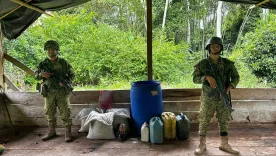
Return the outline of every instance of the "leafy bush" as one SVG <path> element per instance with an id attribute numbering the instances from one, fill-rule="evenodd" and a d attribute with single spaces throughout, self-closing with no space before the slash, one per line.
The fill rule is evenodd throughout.
<path id="1" fill-rule="evenodd" d="M 22 62 L 34 70 L 39 63 L 46 58 L 46 54 L 43 49 L 43 45 L 47 40 L 52 39 L 57 40 L 60 45 L 60 55 L 69 61 L 75 70 L 76 76 L 74 82 L 76 86 L 95 85 L 105 87 L 113 85 L 118 82 L 131 82 L 141 80 L 147 80 L 147 65 L 146 38 L 139 35 L 135 36 L 130 32 L 125 32 L 121 31 L 115 27 L 102 23 L 94 24 L 92 20 L 94 12 L 75 15 L 69 14 L 61 15 L 55 14 L 52 18 L 44 17 L 40 18 L 40 21 L 31 27 L 17 39 L 12 41 L 6 41 L 5 46 L 9 54 Z M 175 46 L 173 42 L 167 42 L 164 38 L 156 37 L 153 42 L 153 72 L 154 80 L 170 83 L 177 82 L 182 77 L 190 72 L 187 66 L 186 50 L 188 46 L 184 43 Z M 35 80 L 25 77 L 29 84 L 35 85 Z M 11 75 L 15 69 L 9 68 Z M 17 81 L 15 76 L 13 82 Z"/>
<path id="2" fill-rule="evenodd" d="M 274 34 L 276 33 L 276 26 L 275 15 L 270 15 L 268 21 L 260 21 L 260 23 L 254 32 L 249 33 L 244 37 L 242 47 L 244 50 L 244 55 L 245 61 L 248 66 L 252 71 L 253 74 L 259 78 L 260 78 L 266 81 L 270 86 L 275 87 L 276 77 L 275 54 L 276 56 L 276 38 Z"/>

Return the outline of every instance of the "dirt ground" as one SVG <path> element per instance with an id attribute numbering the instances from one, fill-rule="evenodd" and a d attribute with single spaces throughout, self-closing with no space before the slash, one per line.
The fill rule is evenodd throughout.
<path id="1" fill-rule="evenodd" d="M 198 128 L 197 130 L 198 124 L 193 124 L 191 130 L 191 136 L 188 140 L 180 141 L 177 140 L 173 141 L 165 141 L 161 144 L 144 143 L 140 141 L 140 138 L 132 137 L 123 142 L 116 140 L 91 140 L 86 138 L 87 133 L 78 133 L 78 127 L 73 127 L 72 129 L 74 137 L 74 141 L 69 143 L 64 142 L 64 128 L 57 128 L 58 136 L 52 140 L 46 141 L 41 141 L 41 137 L 47 132 L 47 128 L 31 127 L 16 127 L 16 134 L 8 133 L 12 130 L 2 132 L 0 138 L 0 144 L 3 144 L 6 148 L 2 155 L 7 156 L 114 156 L 120 155 L 123 156 L 185 156 L 194 155 L 193 153 L 199 142 L 197 134 Z M 276 156 L 276 124 L 229 124 L 229 141 L 232 146 L 240 151 L 242 155 L 252 156 L 257 155 L 265 155 Z M 203 155 L 216 156 L 221 155 L 231 155 L 219 150 L 220 137 L 217 124 L 212 124 L 209 129 L 207 140 L 207 149 Z"/>

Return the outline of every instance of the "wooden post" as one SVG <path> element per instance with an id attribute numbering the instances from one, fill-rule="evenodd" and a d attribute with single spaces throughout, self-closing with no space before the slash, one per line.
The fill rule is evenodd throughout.
<path id="1" fill-rule="evenodd" d="M 4 89 L 5 88 L 4 85 L 4 57 L 3 42 L 3 37 L 1 27 L 1 23 L 0 25 L 0 89 Z"/>
<path id="2" fill-rule="evenodd" d="M 149 81 L 152 80 L 152 0 L 147 0 L 147 63 L 148 75 L 148 79 Z"/>
<path id="3" fill-rule="evenodd" d="M 4 59 L 4 55 L 2 42 L 3 40 L 1 26 L 1 22 L 0 25 L 0 87 L 1 87 L 0 89 L 4 89 L 4 67 L 3 69 L 4 62 L 3 64 Z M 0 129 L 1 129 L 5 126 L 4 122 L 5 120 L 4 111 L 5 113 L 4 108 L 4 98 L 2 93 L 0 93 Z"/>
<path id="4" fill-rule="evenodd" d="M 35 74 L 34 71 L 19 61 L 6 53 L 4 53 L 4 59 L 5 59 L 10 62 L 14 65 L 18 67 L 24 71 L 28 74 L 32 76 L 36 75 Z"/>
<path id="5" fill-rule="evenodd" d="M 41 14 L 45 14 L 49 16 L 53 16 L 52 17 L 54 16 L 50 14 L 41 9 L 31 5 L 27 3 L 20 0 L 10 0 L 13 1 L 13 2 L 26 7 L 30 9 L 34 10 L 41 13 Z"/>

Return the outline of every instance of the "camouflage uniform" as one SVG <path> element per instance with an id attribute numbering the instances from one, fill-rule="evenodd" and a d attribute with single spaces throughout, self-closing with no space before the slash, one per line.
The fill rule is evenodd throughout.
<path id="1" fill-rule="evenodd" d="M 195 83 L 202 84 L 201 105 L 200 104 L 199 129 L 199 135 L 206 136 L 208 127 L 210 123 L 210 121 L 216 111 L 216 117 L 218 121 L 221 133 L 228 133 L 228 122 L 230 118 L 230 114 L 227 108 L 224 104 L 221 98 L 217 89 L 215 88 L 211 88 L 209 82 L 204 78 L 207 76 L 211 76 L 215 78 L 214 73 L 211 71 L 216 71 L 220 79 L 224 81 L 226 88 L 230 85 L 234 88 L 236 87 L 239 81 L 239 75 L 237 70 L 233 62 L 225 58 L 220 57 L 217 64 L 213 64 L 210 58 L 203 59 L 199 63 L 195 65 L 195 69 L 193 75 L 193 82 Z"/>
<path id="2" fill-rule="evenodd" d="M 44 96 L 45 104 L 45 108 L 44 106 L 46 117 L 46 118 L 50 127 L 55 127 L 56 125 L 56 107 L 58 107 L 62 119 L 66 127 L 70 127 L 72 123 L 72 120 L 70 116 L 71 114 L 70 102 L 69 100 L 70 90 L 64 84 L 60 85 L 60 81 L 59 78 L 66 80 L 66 81 L 70 86 L 75 76 L 74 72 L 71 65 L 64 59 L 58 57 L 57 61 L 55 62 L 51 62 L 48 58 L 41 62 L 38 67 L 37 71 L 35 72 L 35 76 L 37 80 L 43 80 L 43 85 L 44 83 L 47 87 L 47 93 L 45 97 Z M 49 72 L 55 74 L 51 76 L 47 79 L 41 77 L 41 72 Z M 59 75 L 58 79 L 55 75 Z"/>

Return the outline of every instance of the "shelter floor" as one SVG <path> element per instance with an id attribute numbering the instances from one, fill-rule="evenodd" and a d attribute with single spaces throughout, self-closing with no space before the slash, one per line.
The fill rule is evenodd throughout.
<path id="1" fill-rule="evenodd" d="M 122 142 L 115 140 L 90 140 L 86 138 L 87 133 L 78 133 L 78 127 L 73 127 L 74 142 L 68 143 L 64 142 L 64 128 L 57 128 L 58 137 L 48 141 L 41 141 L 41 136 L 47 132 L 47 128 L 27 127 L 23 127 L 17 128 L 17 132 L 21 132 L 16 135 L 1 135 L 0 140 L 0 144 L 4 145 L 6 149 L 3 154 L 6 156 L 82 156 L 115 156 L 119 155 L 126 156 L 183 156 L 195 155 L 193 153 L 199 142 L 199 139 L 197 134 L 198 128 L 198 124 L 192 124 L 190 139 L 183 141 L 166 141 L 161 144 L 142 143 L 139 138 L 130 138 L 126 141 Z M 229 124 L 229 141 L 232 146 L 240 151 L 242 155 L 246 155 L 250 156 L 257 155 L 265 155 L 276 156 L 276 124 L 270 123 L 272 124 Z M 209 129 L 207 140 L 207 150 L 202 154 L 211 156 L 222 155 L 231 155 L 219 150 L 220 139 L 217 124 L 212 124 Z"/>

